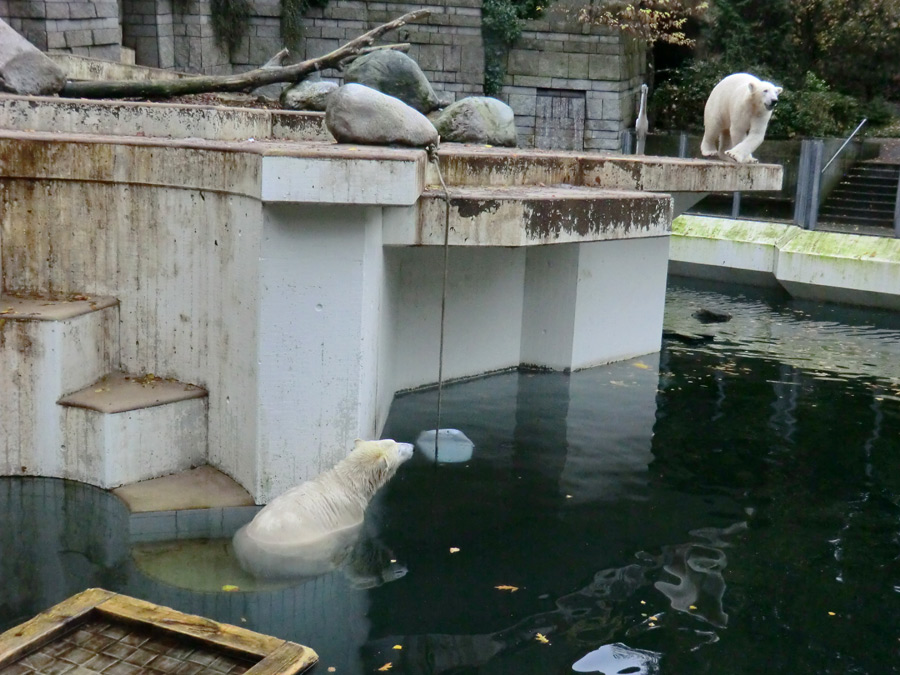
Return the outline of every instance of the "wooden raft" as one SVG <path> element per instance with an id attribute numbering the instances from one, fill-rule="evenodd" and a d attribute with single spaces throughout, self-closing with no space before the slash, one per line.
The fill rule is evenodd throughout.
<path id="1" fill-rule="evenodd" d="M 312 649 L 298 644 L 207 619 L 101 589 L 88 589 L 58 604 L 0 635 L 0 675 L 24 675 L 30 673 L 62 672 L 71 668 L 83 672 L 100 672 L 127 675 L 142 673 L 173 673 L 231 675 L 290 675 L 303 672 L 317 662 L 318 656 Z"/>

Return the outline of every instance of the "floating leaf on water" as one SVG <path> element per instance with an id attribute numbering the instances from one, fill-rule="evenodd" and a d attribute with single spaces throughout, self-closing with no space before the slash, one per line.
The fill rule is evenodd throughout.
<path id="1" fill-rule="evenodd" d="M 829 611 L 828 614 L 830 616 L 836 616 L 836 613 L 832 611 Z"/>
<path id="2" fill-rule="evenodd" d="M 550 642 L 548 638 L 541 633 L 540 632 L 536 634 L 535 639 L 539 642 L 543 644 L 550 644 Z"/>
<path id="3" fill-rule="evenodd" d="M 385 672 L 391 670 L 392 666 L 392 662 L 389 662 L 377 669 L 380 672 Z"/>
<path id="4" fill-rule="evenodd" d="M 235 585 L 227 584 L 222 586 L 222 590 L 228 592 L 236 591 L 239 590 L 239 587 Z"/>
<path id="5" fill-rule="evenodd" d="M 397 650 L 402 650 L 402 645 L 398 644 L 397 644 L 393 646 L 392 649 Z"/>
<path id="6" fill-rule="evenodd" d="M 635 362 L 633 365 L 638 368 L 643 369 L 650 369 L 650 366 L 647 365 L 642 362 Z"/>
<path id="7" fill-rule="evenodd" d="M 327 668 L 327 672 L 336 672 L 336 668 L 334 666 L 330 666 Z"/>
<path id="8" fill-rule="evenodd" d="M 495 589 L 499 590 L 512 592 L 516 592 L 519 588 L 514 586 L 508 585 L 497 585 L 499 586 L 495 586 Z"/>
<path id="9" fill-rule="evenodd" d="M 450 547 L 449 550 L 450 554 L 459 552 L 460 549 L 457 547 Z"/>

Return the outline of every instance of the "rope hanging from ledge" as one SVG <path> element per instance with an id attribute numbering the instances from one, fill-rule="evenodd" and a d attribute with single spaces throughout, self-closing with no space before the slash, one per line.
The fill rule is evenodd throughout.
<path id="1" fill-rule="evenodd" d="M 443 270 L 440 319 L 439 342 L 438 389 L 434 446 L 435 456 L 435 466 L 439 465 L 439 433 L 441 426 L 443 378 L 443 368 L 445 325 L 447 289 L 448 281 L 449 243 L 450 211 L 450 195 L 440 169 L 437 145 L 428 145 L 426 149 L 429 160 L 434 163 L 443 191 L 445 206 L 443 253 Z"/>

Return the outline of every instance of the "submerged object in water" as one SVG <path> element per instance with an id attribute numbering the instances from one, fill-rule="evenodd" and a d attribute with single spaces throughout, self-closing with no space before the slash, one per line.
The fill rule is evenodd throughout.
<path id="1" fill-rule="evenodd" d="M 417 449 L 432 461 L 440 463 L 459 463 L 469 461 L 473 455 L 474 444 L 462 431 L 455 429 L 437 429 L 437 454 L 435 450 L 435 429 L 421 431 L 415 443 Z"/>

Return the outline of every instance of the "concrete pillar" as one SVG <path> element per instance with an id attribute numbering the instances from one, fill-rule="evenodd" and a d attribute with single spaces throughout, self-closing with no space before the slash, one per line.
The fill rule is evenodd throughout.
<path id="1" fill-rule="evenodd" d="M 294 485 L 329 468 L 346 455 L 356 437 L 375 438 L 379 320 L 383 286 L 383 261 L 380 207 L 271 204 L 266 207 L 260 258 L 259 370 L 258 385 L 257 501 L 266 502 Z"/>
<path id="2" fill-rule="evenodd" d="M 563 370 L 574 370 L 659 351 L 661 338 L 669 241 L 668 237 L 650 238 L 532 247 L 527 254 L 523 317 L 521 363 Z"/>

